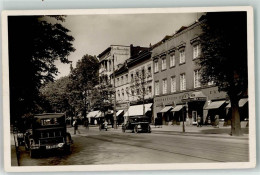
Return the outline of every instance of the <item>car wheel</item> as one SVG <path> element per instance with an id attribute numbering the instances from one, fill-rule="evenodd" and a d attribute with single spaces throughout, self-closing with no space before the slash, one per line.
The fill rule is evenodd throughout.
<path id="1" fill-rule="evenodd" d="M 138 126 L 136 125 L 134 129 L 134 132 L 137 133 L 138 133 Z"/>

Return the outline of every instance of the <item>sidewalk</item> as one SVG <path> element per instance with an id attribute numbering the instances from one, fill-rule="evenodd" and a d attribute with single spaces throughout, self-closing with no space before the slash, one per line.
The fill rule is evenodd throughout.
<path id="1" fill-rule="evenodd" d="M 241 129 L 243 133 L 243 135 L 238 137 L 230 136 L 231 126 L 221 126 L 218 128 L 215 127 L 210 125 L 204 125 L 201 127 L 199 127 L 191 125 L 185 126 L 185 132 L 183 132 L 183 130 L 182 125 L 163 125 L 159 127 L 158 126 L 150 125 L 151 127 L 152 133 L 156 134 L 175 135 L 186 136 L 213 137 L 217 137 L 239 139 L 248 139 L 249 136 L 248 131 L 249 128 L 243 125 L 241 125 Z M 98 126 L 90 126 L 89 130 L 101 132 L 117 132 L 122 133 L 122 128 L 121 124 L 117 129 L 112 128 L 110 124 L 108 127 L 108 131 L 103 131 L 105 130 L 99 131 L 99 130 Z M 89 131 L 83 126 L 79 126 L 80 135 L 83 134 L 88 134 Z M 68 128 L 68 129 L 72 136 L 74 135 L 74 129 L 75 128 L 72 127 Z"/>

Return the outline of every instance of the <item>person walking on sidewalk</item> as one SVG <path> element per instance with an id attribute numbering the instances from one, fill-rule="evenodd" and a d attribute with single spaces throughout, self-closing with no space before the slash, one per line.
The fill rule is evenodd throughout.
<path id="1" fill-rule="evenodd" d="M 219 115 L 215 115 L 215 127 L 218 128 L 219 128 Z"/>
<path id="2" fill-rule="evenodd" d="M 197 120 L 197 127 L 201 127 L 202 126 L 201 123 L 201 119 L 200 115 L 198 115 Z"/>
<path id="3" fill-rule="evenodd" d="M 80 133 L 78 129 L 78 123 L 76 118 L 73 123 L 74 129 L 74 133 L 75 135 L 77 130 L 80 135 Z"/>

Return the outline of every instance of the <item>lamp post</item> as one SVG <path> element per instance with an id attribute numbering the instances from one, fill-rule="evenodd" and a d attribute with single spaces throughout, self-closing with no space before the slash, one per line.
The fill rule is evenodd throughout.
<path id="1" fill-rule="evenodd" d="M 190 94 L 186 93 L 182 96 L 182 101 L 185 102 L 186 113 L 186 118 L 188 118 L 188 103 L 189 95 Z M 184 122 L 185 116 L 185 111 L 183 110 L 182 109 L 182 113 L 183 127 L 183 132 L 185 132 L 185 126 Z"/>
<path id="2" fill-rule="evenodd" d="M 116 110 L 116 94 L 115 79 L 115 69 L 114 58 L 114 54 L 113 57 L 113 78 L 114 92 L 114 108 L 113 112 L 114 118 L 114 129 L 117 129 L 117 125 Z"/>

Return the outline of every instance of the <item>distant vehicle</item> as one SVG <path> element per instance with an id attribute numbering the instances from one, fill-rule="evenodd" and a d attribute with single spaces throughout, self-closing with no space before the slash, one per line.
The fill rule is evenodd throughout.
<path id="1" fill-rule="evenodd" d="M 32 125 L 32 129 L 28 130 L 25 134 L 25 148 L 30 151 L 30 157 L 35 157 L 35 156 L 40 154 L 44 154 L 43 152 L 47 150 L 62 150 L 67 153 L 71 153 L 71 147 L 72 141 L 70 133 L 67 132 L 66 126 L 65 115 L 62 113 L 48 113 L 44 114 L 40 114 L 34 115 Z"/>
<path id="2" fill-rule="evenodd" d="M 151 129 L 149 121 L 149 117 L 143 116 L 134 116 L 130 117 L 126 124 L 123 124 L 122 127 L 122 132 L 125 132 L 127 130 L 131 130 L 131 131 L 136 133 L 140 132 L 144 132 L 151 133 Z"/>

